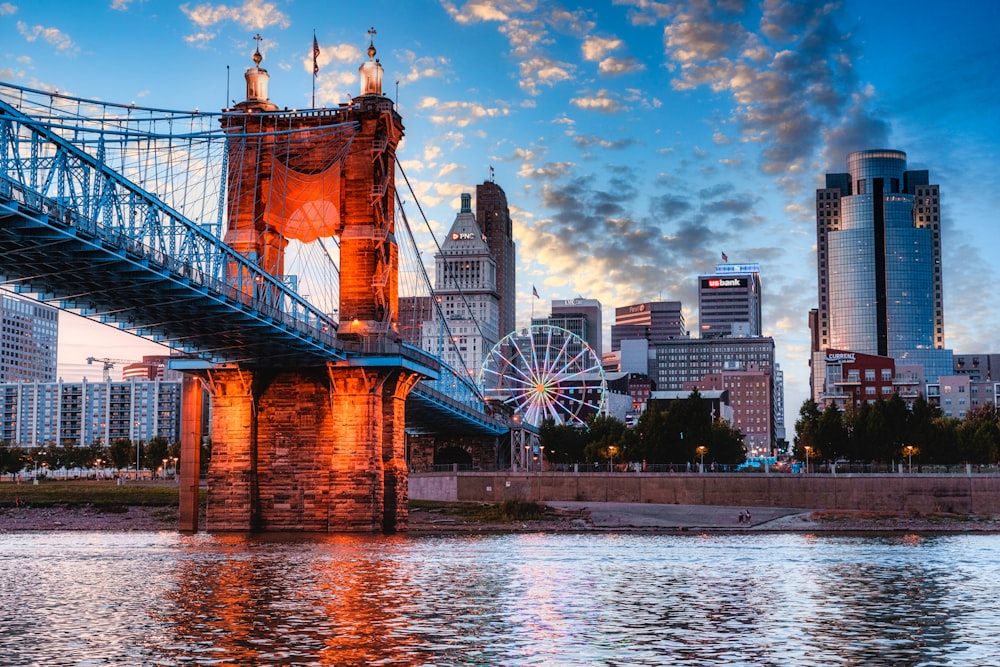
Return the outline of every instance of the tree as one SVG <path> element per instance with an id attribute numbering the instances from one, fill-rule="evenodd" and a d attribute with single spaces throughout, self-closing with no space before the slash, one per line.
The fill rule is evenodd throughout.
<path id="1" fill-rule="evenodd" d="M 821 456 L 831 460 L 835 460 L 842 457 L 847 458 L 853 458 L 843 414 L 835 405 L 831 404 L 820 414 L 816 429 L 815 442 L 815 450 L 810 454 L 813 458 Z"/>
<path id="2" fill-rule="evenodd" d="M 708 453 L 712 461 L 727 464 L 738 464 L 746 461 L 746 451 L 743 434 L 738 430 L 734 428 L 727 422 L 721 419 L 716 419 L 711 426 L 711 443 L 708 448 Z"/>
<path id="3" fill-rule="evenodd" d="M 815 452 L 817 440 L 817 432 L 821 413 L 816 402 L 808 398 L 801 406 L 798 419 L 795 424 L 795 430 L 793 454 L 797 460 L 805 460 L 805 446 L 809 447 Z"/>
<path id="4" fill-rule="evenodd" d="M 587 441 L 587 433 L 584 429 L 567 424 L 557 424 L 551 419 L 545 419 L 539 427 L 539 435 L 540 445 L 544 448 L 546 460 L 552 463 L 574 463 L 584 461 L 584 451 Z M 203 455 L 203 461 L 208 458 Z"/>
<path id="5" fill-rule="evenodd" d="M 169 443 L 166 438 L 158 435 L 152 438 L 146 446 L 143 459 L 144 467 L 150 470 L 155 471 L 163 465 L 163 461 L 169 457 Z"/>
<path id="6" fill-rule="evenodd" d="M 108 456 L 113 467 L 117 470 L 129 469 L 134 461 L 133 454 L 135 450 L 130 440 L 126 438 L 119 438 L 112 441 L 108 449 Z"/>
<path id="7" fill-rule="evenodd" d="M 981 464 L 996 463 L 1000 449 L 1000 411 L 991 404 L 983 404 L 967 413 L 965 420 L 958 426 L 958 441 L 961 458 L 968 463 Z"/>
<path id="8" fill-rule="evenodd" d="M 14 447 L 10 446 L 5 442 L 0 443 L 0 473 L 14 475 L 20 472 L 24 468 L 26 452 L 19 447 Z"/>
<path id="9" fill-rule="evenodd" d="M 633 432 L 622 421 L 610 416 L 600 416 L 591 420 L 588 431 L 587 444 L 584 451 L 587 461 L 612 460 L 616 459 L 620 461 L 633 460 L 629 454 L 634 450 L 633 443 L 636 438 Z"/>

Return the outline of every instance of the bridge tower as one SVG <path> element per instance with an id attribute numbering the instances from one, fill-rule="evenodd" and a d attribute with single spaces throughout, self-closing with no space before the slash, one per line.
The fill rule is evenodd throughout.
<path id="1" fill-rule="evenodd" d="M 391 531 L 405 529 L 407 516 L 407 469 L 405 461 L 404 410 L 406 395 L 429 369 L 403 355 L 396 332 L 398 253 L 394 232 L 395 150 L 404 128 L 391 100 L 382 95 L 382 69 L 370 42 L 369 61 L 360 66 L 361 94 L 333 110 L 280 111 L 267 97 L 268 75 L 258 48 L 246 73 L 247 99 L 223 114 L 222 127 L 229 133 L 228 220 L 227 243 L 277 277 L 284 274 L 284 252 L 291 238 L 306 242 L 322 236 L 340 237 L 340 341 L 349 353 L 348 359 L 319 367 L 291 368 L 279 357 L 269 363 L 237 364 L 203 371 L 202 376 L 212 398 L 212 450 L 209 472 L 207 527 L 210 531 L 283 530 L 314 531 Z"/>

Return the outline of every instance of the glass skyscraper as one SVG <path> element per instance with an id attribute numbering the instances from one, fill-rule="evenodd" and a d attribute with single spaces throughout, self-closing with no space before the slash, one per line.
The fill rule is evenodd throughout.
<path id="1" fill-rule="evenodd" d="M 818 280 L 818 309 L 809 322 L 813 328 L 812 375 L 814 400 L 820 400 L 825 374 L 824 352 L 829 348 L 889 357 L 904 365 L 921 365 L 928 382 L 951 372 L 951 351 L 944 348 L 941 252 L 941 219 L 939 186 L 930 184 L 928 170 L 908 171 L 904 151 L 877 149 L 854 152 L 848 158 L 848 173 L 826 174 L 826 186 L 816 192 Z"/>

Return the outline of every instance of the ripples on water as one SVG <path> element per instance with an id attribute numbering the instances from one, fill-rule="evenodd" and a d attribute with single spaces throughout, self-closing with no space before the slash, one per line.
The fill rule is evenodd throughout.
<path id="1" fill-rule="evenodd" d="M 569 535 L 249 537 L 163 533 L 74 533 L 0 534 L 0 664 L 5 665 L 566 665 L 985 665 L 1000 663 L 1000 641 L 994 632 L 1000 620 L 1000 535 L 861 537 L 796 535 Z"/>

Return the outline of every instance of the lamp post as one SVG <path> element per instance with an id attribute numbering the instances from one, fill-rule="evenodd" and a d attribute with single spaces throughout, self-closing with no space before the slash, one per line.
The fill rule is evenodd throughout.
<path id="1" fill-rule="evenodd" d="M 538 470 L 540 472 L 544 471 L 544 446 L 540 446 L 539 449 L 540 453 Z"/>
<path id="2" fill-rule="evenodd" d="M 530 471 L 530 451 L 531 447 L 529 444 L 525 444 L 525 454 L 523 463 L 525 472 Z"/>
<path id="3" fill-rule="evenodd" d="M 708 450 L 706 446 L 703 445 L 696 448 L 696 452 L 700 457 L 700 472 L 704 473 L 704 457 Z"/>
<path id="4" fill-rule="evenodd" d="M 908 445 L 903 448 L 903 454 L 908 457 L 908 474 L 912 474 L 912 457 L 916 452 L 918 455 L 919 451 L 915 446 Z"/>
<path id="5" fill-rule="evenodd" d="M 809 471 L 809 461 L 811 450 L 811 446 L 805 446 L 804 448 L 806 457 L 805 466 L 805 471 L 808 475 Z"/>

